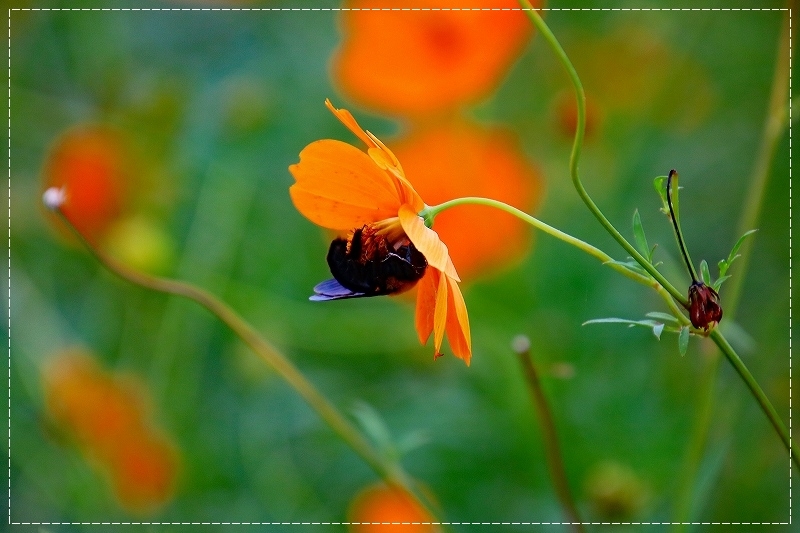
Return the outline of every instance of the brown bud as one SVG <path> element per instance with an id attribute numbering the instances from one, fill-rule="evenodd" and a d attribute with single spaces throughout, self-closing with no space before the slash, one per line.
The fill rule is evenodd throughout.
<path id="1" fill-rule="evenodd" d="M 689 288 L 688 294 L 689 304 L 689 312 L 691 323 L 695 328 L 702 329 L 707 331 L 722 320 L 723 311 L 719 303 L 719 295 L 715 290 L 701 282 L 694 281 Z"/>

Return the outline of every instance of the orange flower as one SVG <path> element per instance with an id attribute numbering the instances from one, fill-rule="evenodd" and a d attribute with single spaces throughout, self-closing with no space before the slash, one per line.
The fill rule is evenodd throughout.
<path id="1" fill-rule="evenodd" d="M 130 162 L 121 137 L 109 129 L 101 126 L 84 126 L 67 132 L 53 145 L 44 167 L 44 188 L 55 187 L 64 188 L 67 196 L 62 209 L 64 213 L 80 232 L 95 242 L 122 213 L 126 206 L 126 191 L 130 177 Z"/>
<path id="2" fill-rule="evenodd" d="M 142 513 L 153 510 L 171 498 L 178 470 L 178 455 L 170 440 L 150 424 L 142 388 L 133 380 L 110 375 L 97 365 L 92 356 L 81 350 L 68 350 L 58 354 L 44 367 L 43 382 L 46 409 L 52 420 L 70 433 L 88 456 L 101 465 L 110 477 L 116 494 L 121 504 L 131 511 Z"/>
<path id="3" fill-rule="evenodd" d="M 469 364 L 471 355 L 471 340 L 466 306 L 457 283 L 459 278 L 446 246 L 436 232 L 426 226 L 419 214 L 426 205 L 408 181 L 398 159 L 378 138 L 362 130 L 348 110 L 336 110 L 327 99 L 326 106 L 357 136 L 367 145 L 367 153 L 341 141 L 327 139 L 313 142 L 302 150 L 299 163 L 288 167 L 297 183 L 290 187 L 290 195 L 298 211 L 314 223 L 329 229 L 351 231 L 347 241 L 338 239 L 333 242 L 327 259 L 336 279 L 317 285 L 315 300 L 371 296 L 401 292 L 419 281 L 416 316 L 416 328 L 423 345 L 433 332 L 435 352 L 438 356 L 446 332 L 454 354 Z M 360 279 L 348 279 L 356 275 Z"/>
<path id="4" fill-rule="evenodd" d="M 415 131 L 393 144 L 394 152 L 401 159 L 416 190 L 434 205 L 455 198 L 469 196 L 490 197 L 527 211 L 531 209 L 543 193 L 539 173 L 525 158 L 514 135 L 508 130 L 495 127 L 488 129 L 460 120 L 444 123 L 422 131 Z M 530 241 L 531 232 L 525 223 L 511 215 L 486 206 L 467 205 L 443 212 L 436 217 L 436 228 L 442 239 L 447 242 L 450 255 L 465 279 L 472 279 L 481 272 L 508 263 L 524 253 Z"/>
<path id="5" fill-rule="evenodd" d="M 355 10 L 342 12 L 343 42 L 332 62 L 332 75 L 348 96 L 371 109 L 391 114 L 418 115 L 456 107 L 461 104 L 473 102 L 489 94 L 522 50 L 533 28 L 523 12 L 503 9 L 519 7 L 514 0 L 417 0 L 406 2 L 395 0 L 354 0 L 346 3 L 346 7 Z M 463 10 L 396 11 L 404 5 L 414 8 L 459 8 Z M 467 11 L 471 8 L 498 8 L 498 11 Z M 388 11 L 372 11 L 367 8 L 396 8 Z M 532 2 L 535 8 L 540 2 Z"/>
<path id="6" fill-rule="evenodd" d="M 438 531 L 437 527 L 431 523 L 432 519 L 425 510 L 420 508 L 410 496 L 402 490 L 379 484 L 365 489 L 358 494 L 352 504 L 349 513 L 350 530 L 359 533 L 396 531 L 413 532 L 431 532 Z"/>

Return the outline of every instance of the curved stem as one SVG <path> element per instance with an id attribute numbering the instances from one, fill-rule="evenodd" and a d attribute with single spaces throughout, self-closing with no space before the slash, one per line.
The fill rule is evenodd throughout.
<path id="1" fill-rule="evenodd" d="M 789 73 L 790 60 L 789 41 L 789 21 L 787 12 L 779 37 L 770 97 L 760 146 L 754 163 L 750 185 L 745 196 L 745 206 L 741 214 L 736 235 L 740 235 L 757 226 L 771 166 L 780 140 L 783 136 L 788 125 Z M 685 473 L 682 477 L 678 491 L 679 495 L 674 522 L 683 524 L 691 521 L 691 504 L 693 499 L 695 482 L 705 450 L 714 409 L 715 389 L 720 358 L 718 350 L 711 355 L 705 367 L 698 396 L 699 404 L 685 462 Z M 752 250 L 752 240 L 748 239 L 739 250 L 740 257 L 736 265 L 737 275 L 727 282 L 725 313 L 727 321 L 735 318 Z M 684 525 L 674 528 L 678 531 L 686 530 Z"/>
<path id="2" fill-rule="evenodd" d="M 579 178 L 578 166 L 585 129 L 586 118 L 585 99 L 585 93 L 581 82 L 572 64 L 558 41 L 536 10 L 531 5 L 528 0 L 519 0 L 526 13 L 548 43 L 564 67 L 574 87 L 577 104 L 577 125 L 569 165 L 572 182 L 579 195 L 592 213 L 611 236 L 655 279 L 680 303 L 685 307 L 688 305 L 687 297 L 676 289 L 663 275 L 626 240 L 600 210 L 588 194 Z"/>
<path id="3" fill-rule="evenodd" d="M 738 356 L 735 351 L 717 328 L 711 332 L 710 337 L 724 354 L 748 387 L 756 399 L 772 425 L 789 451 L 792 460 L 797 468 L 800 469 L 800 456 L 791 442 L 788 430 L 775 409 L 755 379 Z"/>
<path id="4" fill-rule="evenodd" d="M 385 459 L 359 431 L 351 422 L 347 420 L 325 396 L 276 348 L 260 336 L 254 328 L 226 304 L 204 290 L 184 282 L 152 276 L 133 269 L 100 251 L 78 230 L 58 207 L 48 206 L 60 217 L 94 257 L 107 269 L 121 278 L 136 285 L 159 292 L 185 297 L 203 306 L 227 326 L 259 356 L 279 374 L 356 453 L 388 484 L 406 491 L 431 517 L 435 516 L 430 509 L 417 495 L 411 479 L 398 464 Z"/>
<path id="5" fill-rule="evenodd" d="M 682 312 L 671 295 L 657 280 L 628 268 L 617 262 L 610 256 L 594 246 L 553 227 L 519 209 L 497 200 L 479 197 L 462 197 L 433 206 L 427 206 L 420 214 L 428 221 L 432 221 L 438 214 L 447 209 L 461 205 L 482 205 L 496 208 L 517 217 L 536 228 L 556 238 L 581 250 L 609 266 L 621 274 L 637 282 L 652 288 L 659 294 L 676 317 L 684 325 L 690 325 L 689 319 Z"/>
<path id="6" fill-rule="evenodd" d="M 497 200 L 480 197 L 463 197 L 444 202 L 434 206 L 427 206 L 420 214 L 425 218 L 432 220 L 443 211 L 461 205 L 482 205 L 496 208 L 517 217 L 538 229 L 581 250 L 605 263 L 613 260 L 610 256 L 598 248 L 547 224 L 519 209 Z"/>
<path id="7" fill-rule="evenodd" d="M 602 213 L 589 196 L 582 184 L 578 175 L 578 163 L 585 127 L 585 94 L 580 80 L 574 68 L 560 44 L 541 17 L 528 0 L 519 0 L 528 16 L 541 33 L 563 65 L 575 89 L 577 105 L 577 127 L 570 160 L 570 172 L 574 186 L 586 205 L 604 227 L 636 261 L 684 307 L 688 307 L 688 299 L 681 294 L 620 234 Z M 796 466 L 800 469 L 800 460 L 792 447 L 788 431 L 772 405 L 757 383 L 736 353 L 717 328 L 710 335 L 748 386 L 764 412 L 788 449 Z"/>

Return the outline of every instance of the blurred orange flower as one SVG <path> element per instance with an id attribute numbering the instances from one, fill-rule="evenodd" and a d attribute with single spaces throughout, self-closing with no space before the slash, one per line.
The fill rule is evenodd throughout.
<path id="1" fill-rule="evenodd" d="M 347 96 L 370 109 L 397 115 L 419 115 L 471 103 L 490 93 L 520 53 L 532 31 L 532 25 L 521 11 L 470 11 L 466 8 L 519 8 L 514 0 L 417 0 L 404 2 L 396 0 L 352 0 L 344 5 L 355 10 L 342 12 L 343 43 L 331 62 L 333 77 Z M 453 11 L 368 11 L 369 8 L 461 8 Z M 531 2 L 536 8 L 540 2 Z"/>
<path id="2" fill-rule="evenodd" d="M 349 512 L 350 531 L 361 533 L 396 531 L 431 532 L 438 531 L 438 527 L 432 524 L 432 519 L 405 491 L 379 484 L 365 489 L 358 494 L 351 505 Z"/>
<path id="3" fill-rule="evenodd" d="M 93 241 L 97 240 L 120 215 L 126 207 L 126 196 L 131 170 L 131 164 L 122 137 L 107 127 L 88 125 L 69 130 L 53 144 L 44 166 L 44 189 L 51 187 L 63 188 L 66 192 L 66 201 L 63 206 L 63 211 L 81 233 Z"/>
<path id="4" fill-rule="evenodd" d="M 128 509 L 137 512 L 147 512 L 163 504 L 171 498 L 177 474 L 178 456 L 174 446 L 168 438 L 154 428 L 149 421 L 144 393 L 140 385 L 132 379 L 112 376 L 99 367 L 90 354 L 82 350 L 74 349 L 61 352 L 51 359 L 44 369 L 42 377 L 47 412 L 57 425 L 71 433 L 86 454 L 101 465 L 109 474 L 116 494 L 121 504 Z"/>
<path id="5" fill-rule="evenodd" d="M 435 355 L 439 355 L 445 331 L 454 354 L 469 364 L 471 355 L 471 340 L 466 306 L 457 283 L 459 278 L 445 245 L 436 232 L 427 227 L 419 215 L 426 205 L 406 178 L 402 166 L 391 150 L 373 135 L 363 130 L 348 111 L 335 109 L 330 102 L 326 101 L 328 107 L 368 148 L 366 153 L 344 142 L 329 139 L 313 142 L 302 150 L 299 163 L 288 167 L 297 183 L 290 187 L 290 194 L 297 210 L 311 221 L 325 228 L 352 231 L 346 244 L 347 269 L 376 269 L 390 259 L 396 259 L 397 268 L 417 267 L 411 260 L 416 250 L 423 255 L 429 269 L 423 264 L 424 275 L 420 281 L 417 302 L 416 325 L 420 340 L 424 344 L 433 332 Z M 312 299 L 322 300 L 375 295 L 398 291 L 376 286 L 359 292 L 334 272 L 335 279 L 319 284 Z M 409 258 L 405 259 L 399 255 L 402 249 Z M 334 266 L 329 252 L 329 266 Z M 356 256 L 350 260 L 351 252 Z"/>
<path id="6" fill-rule="evenodd" d="M 516 139 L 510 131 L 500 128 L 486 129 L 464 121 L 450 121 L 422 131 L 417 131 L 394 143 L 396 155 L 402 160 L 416 190 L 434 204 L 465 196 L 482 196 L 499 200 L 524 210 L 530 210 L 543 194 L 539 173 L 524 157 Z M 530 241 L 530 229 L 516 217 L 485 206 L 466 205 L 444 211 L 436 217 L 436 227 L 441 238 L 447 242 L 450 255 L 466 278 L 472 278 L 481 271 L 504 264 L 522 254 Z"/>

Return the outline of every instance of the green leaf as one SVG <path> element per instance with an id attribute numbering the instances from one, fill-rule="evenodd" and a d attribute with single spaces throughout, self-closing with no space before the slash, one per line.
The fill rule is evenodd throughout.
<path id="1" fill-rule="evenodd" d="M 352 409 L 352 413 L 356 419 L 366 435 L 368 435 L 385 457 L 394 457 L 398 455 L 388 428 L 379 413 L 368 403 L 361 401 L 357 401 Z"/>
<path id="2" fill-rule="evenodd" d="M 609 323 L 624 324 L 629 327 L 640 326 L 650 329 L 659 341 L 663 331 L 677 332 L 679 331 L 677 327 L 667 327 L 664 323 L 652 320 L 642 319 L 644 320 L 634 320 L 611 317 L 607 318 L 593 319 L 583 323 L 583 325 L 594 324 Z M 671 317 L 674 322 L 673 317 Z"/>
<path id="3" fill-rule="evenodd" d="M 720 277 L 726 276 L 725 275 L 725 274 L 730 265 L 729 264 L 726 259 L 723 259 L 718 262 L 718 268 Z"/>
<path id="4" fill-rule="evenodd" d="M 719 272 L 719 278 L 714 285 L 714 289 L 718 290 L 724 280 L 728 278 L 726 274 L 731 265 L 740 255 L 738 252 L 747 237 L 759 230 L 753 229 L 743 234 L 734 245 L 727 259 L 720 260 L 718 264 Z"/>
<path id="5" fill-rule="evenodd" d="M 398 455 L 402 456 L 429 443 L 430 439 L 429 435 L 425 432 L 419 430 L 415 430 L 405 435 L 399 439 L 396 445 Z"/>
<path id="6" fill-rule="evenodd" d="M 738 256 L 736 255 L 743 244 L 745 239 L 750 235 L 758 231 L 757 229 L 753 229 L 748 231 L 741 236 L 737 241 L 733 247 L 728 257 L 727 262 L 729 266 Z"/>
<path id="7" fill-rule="evenodd" d="M 659 176 L 654 179 L 653 184 L 656 191 L 658 193 L 662 203 L 661 212 L 668 215 L 669 213 L 666 194 L 666 184 L 667 176 Z"/>
<path id="8" fill-rule="evenodd" d="M 650 250 L 644 231 L 638 209 L 635 209 L 633 216 L 633 231 L 636 244 L 641 254 L 646 257 L 648 261 L 651 261 Z"/>
<path id="9" fill-rule="evenodd" d="M 646 327 L 651 328 L 660 323 L 652 320 L 633 320 L 620 318 L 610 317 L 605 318 L 592 319 L 585 322 L 581 325 L 595 324 L 600 323 L 615 323 L 626 324 L 630 326 L 642 326 Z"/>
<path id="10" fill-rule="evenodd" d="M 666 321 L 678 323 L 678 319 L 672 315 L 667 313 L 659 312 L 650 312 L 645 315 L 649 317 Z"/>
<path id="11" fill-rule="evenodd" d="M 702 281 L 707 285 L 711 286 L 711 278 L 709 269 L 708 264 L 706 260 L 702 260 L 700 264 Z"/>
<path id="12" fill-rule="evenodd" d="M 690 332 L 688 326 L 682 327 L 678 336 L 678 343 L 679 351 L 681 356 L 685 356 L 688 348 L 689 336 Z"/>
<path id="13" fill-rule="evenodd" d="M 725 281 L 732 276 L 726 275 L 724 275 L 717 279 L 713 284 L 712 288 L 717 292 L 719 292 L 719 290 L 724 281 Z"/>
<path id="14" fill-rule="evenodd" d="M 603 263 L 605 265 L 615 265 L 623 267 L 628 270 L 632 271 L 637 274 L 649 277 L 649 273 L 635 261 L 631 260 L 626 262 L 614 260 L 610 260 Z"/>

